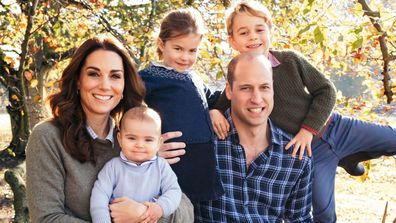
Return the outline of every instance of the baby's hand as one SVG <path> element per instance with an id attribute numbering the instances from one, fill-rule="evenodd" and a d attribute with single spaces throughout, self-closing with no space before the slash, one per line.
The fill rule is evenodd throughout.
<path id="1" fill-rule="evenodd" d="M 224 116 L 220 111 L 216 109 L 213 109 L 209 111 L 213 127 L 213 129 L 215 133 L 219 139 L 224 140 L 226 137 L 228 133 L 230 126 L 227 120 Z"/>
<path id="2" fill-rule="evenodd" d="M 311 149 L 311 145 L 313 137 L 313 133 L 303 128 L 300 129 L 300 130 L 290 142 L 286 145 L 285 149 L 287 150 L 292 146 L 294 145 L 294 149 L 292 153 L 292 157 L 296 157 L 295 156 L 299 149 L 300 149 L 299 158 L 301 160 L 303 156 L 305 149 L 307 149 L 308 156 L 311 157 L 312 153 Z"/>
<path id="3" fill-rule="evenodd" d="M 161 218 L 163 214 L 163 210 L 162 210 L 161 206 L 156 203 L 150 202 L 146 202 L 142 203 L 147 207 L 147 212 L 146 210 L 145 216 L 147 216 L 143 222 L 146 223 L 156 222 Z"/>

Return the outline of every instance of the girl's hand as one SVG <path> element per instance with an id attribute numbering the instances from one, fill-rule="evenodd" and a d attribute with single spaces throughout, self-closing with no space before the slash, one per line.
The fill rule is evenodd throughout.
<path id="1" fill-rule="evenodd" d="M 224 116 L 219 110 L 215 109 L 211 109 L 209 112 L 211 119 L 213 127 L 213 129 L 215 133 L 219 139 L 224 140 L 226 137 L 228 133 L 230 126 L 227 120 Z"/>
<path id="2" fill-rule="evenodd" d="M 158 156 L 165 158 L 169 164 L 173 164 L 178 162 L 180 161 L 180 157 L 178 156 L 181 156 L 185 154 L 185 150 L 184 149 L 187 145 L 183 142 L 170 142 L 166 143 L 167 140 L 179 137 L 183 134 L 179 131 L 172 131 L 174 132 L 169 132 L 162 134 L 163 141 L 165 142 L 160 148 L 158 152 Z"/>
<path id="3" fill-rule="evenodd" d="M 294 158 L 297 153 L 299 149 L 300 150 L 299 155 L 299 159 L 301 160 L 303 156 L 305 149 L 307 149 L 308 156 L 310 157 L 312 156 L 311 145 L 313 137 L 313 133 L 303 128 L 300 129 L 300 130 L 290 142 L 286 145 L 285 149 L 287 150 L 292 146 L 294 145 L 294 148 L 292 154 L 292 158 L 293 156 Z"/>
<path id="4" fill-rule="evenodd" d="M 143 203 L 147 208 L 147 212 L 146 210 L 145 216 L 147 216 L 142 223 L 154 223 L 158 221 L 162 216 L 163 215 L 163 211 L 160 205 L 157 204 L 152 202 L 145 202 Z"/>
<path id="5" fill-rule="evenodd" d="M 109 206 L 112 219 L 112 222 L 117 223 L 138 223 L 144 221 L 147 217 L 147 208 L 146 206 L 142 204 L 132 200 L 126 197 L 122 197 L 120 198 L 115 198 L 111 203 Z"/>

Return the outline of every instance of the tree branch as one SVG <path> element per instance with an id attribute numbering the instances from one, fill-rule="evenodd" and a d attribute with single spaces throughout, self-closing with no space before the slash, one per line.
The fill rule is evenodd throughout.
<path id="1" fill-rule="evenodd" d="M 109 32 L 121 42 L 128 51 L 130 55 L 136 64 L 139 64 L 140 62 L 138 58 L 137 59 L 133 52 L 133 51 L 129 46 L 121 34 L 116 30 L 112 28 L 112 26 L 108 20 L 101 14 L 100 14 L 96 16 L 98 16 L 100 20 L 100 22 L 108 32 Z M 78 6 L 82 7 L 90 11 L 93 15 L 97 14 L 94 10 L 89 4 L 89 3 L 84 0 L 81 0 L 81 2 L 78 2 L 73 0 L 69 0 L 68 3 L 73 4 L 78 4 Z"/>
<path id="2" fill-rule="evenodd" d="M 152 5 L 150 15 L 146 23 L 146 25 L 145 27 L 149 28 L 153 27 L 155 12 L 155 10 L 157 5 L 157 1 L 155 0 L 153 0 L 151 1 Z M 149 39 L 147 35 L 143 37 L 144 38 L 142 46 L 140 50 L 140 57 L 141 59 L 144 55 L 145 51 L 145 47 Z M 139 67 L 140 64 L 141 63 L 137 63 Z"/>
<path id="3" fill-rule="evenodd" d="M 358 0 L 358 1 L 361 5 L 364 11 L 364 15 L 368 16 L 369 17 L 375 17 L 380 18 L 380 13 L 376 11 L 371 10 L 371 8 L 370 8 L 365 0 Z"/>
<path id="4" fill-rule="evenodd" d="M 223 0 L 222 2 L 224 7 L 227 8 L 231 5 L 231 1 L 229 0 Z"/>
<path id="5" fill-rule="evenodd" d="M 376 29 L 381 34 L 378 38 L 378 40 L 380 44 L 380 49 L 382 54 L 383 64 L 383 72 L 382 70 L 383 80 L 382 80 L 384 87 L 384 94 L 387 98 L 387 102 L 388 104 L 392 102 L 393 98 L 393 93 L 391 88 L 390 83 L 391 78 L 389 74 L 389 69 L 390 65 L 389 64 L 393 57 L 389 55 L 388 51 L 387 42 L 386 37 L 387 39 L 387 34 L 384 30 L 383 32 L 381 25 L 377 22 L 380 18 L 380 13 L 378 12 L 372 11 L 365 0 L 358 0 L 358 4 L 359 2 L 361 4 L 364 11 L 364 15 L 368 16 L 371 22 Z"/>
<path id="6" fill-rule="evenodd" d="M 226 74 L 225 70 L 221 64 L 222 63 L 218 63 L 220 69 L 222 73 L 224 78 L 226 78 L 225 74 Z M 220 58 L 217 52 L 217 47 L 214 48 L 214 53 L 215 57 Z"/>
<path id="7" fill-rule="evenodd" d="M 35 0 L 33 1 L 28 3 L 29 8 L 27 12 L 28 14 L 27 25 L 23 41 L 21 45 L 21 54 L 20 65 L 18 70 L 18 74 L 22 95 L 25 96 L 26 94 L 26 88 L 23 73 L 24 71 L 28 48 L 28 43 L 30 38 L 31 32 L 31 30 L 33 26 L 33 19 L 39 0 Z M 25 119 L 25 123 L 26 125 L 24 131 L 26 133 L 28 133 L 30 129 L 29 118 L 27 111 L 28 111 L 26 106 L 25 99 L 21 98 L 23 101 L 23 119 Z"/>
<path id="8" fill-rule="evenodd" d="M 76 49 L 77 48 L 71 48 L 66 51 L 57 53 L 53 53 L 47 56 L 48 59 L 51 59 L 57 61 L 62 61 L 62 60 L 70 58 L 74 53 Z"/>

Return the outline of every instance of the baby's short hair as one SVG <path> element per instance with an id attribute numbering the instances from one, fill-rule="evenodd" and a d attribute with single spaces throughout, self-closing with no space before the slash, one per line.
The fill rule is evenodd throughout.
<path id="1" fill-rule="evenodd" d="M 158 125 L 158 128 L 161 133 L 161 119 L 159 114 L 153 109 L 146 106 L 138 106 L 130 109 L 126 112 L 124 113 L 120 122 L 120 131 L 122 131 L 122 129 L 125 124 L 126 120 L 136 120 L 147 121 L 151 121 Z"/>

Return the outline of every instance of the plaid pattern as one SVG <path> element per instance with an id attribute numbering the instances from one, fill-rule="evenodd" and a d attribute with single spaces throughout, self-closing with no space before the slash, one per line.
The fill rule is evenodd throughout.
<path id="1" fill-rule="evenodd" d="M 271 132 L 270 146 L 256 158 L 247 169 L 246 165 L 246 161 L 243 147 L 239 143 L 238 135 L 228 109 L 226 116 L 231 126 L 231 130 L 229 135 L 224 141 L 216 140 L 216 152 L 220 176 L 226 193 L 220 199 L 197 203 L 195 208 L 196 216 L 196 222 L 283 222 L 312 222 L 311 212 L 311 200 L 312 164 L 310 159 L 306 156 L 301 160 L 291 157 L 292 148 L 287 151 L 284 148 L 291 139 L 292 135 L 286 133 L 272 124 L 270 120 L 268 121 Z"/>

